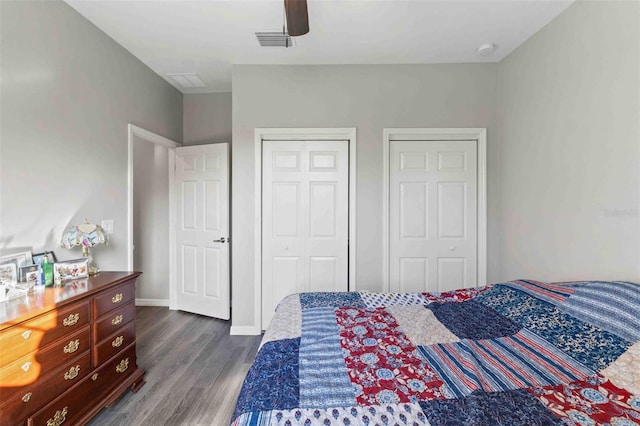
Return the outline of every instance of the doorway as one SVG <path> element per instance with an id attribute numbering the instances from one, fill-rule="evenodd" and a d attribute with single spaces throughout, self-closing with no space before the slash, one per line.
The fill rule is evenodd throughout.
<path id="1" fill-rule="evenodd" d="M 173 172 L 174 150 L 179 144 L 171 140 L 129 123 L 128 128 L 128 253 L 128 270 L 137 270 L 145 272 L 138 280 L 136 288 L 136 305 L 149 306 L 169 306 L 169 295 L 172 287 L 171 255 L 171 228 L 172 218 L 171 209 Z"/>

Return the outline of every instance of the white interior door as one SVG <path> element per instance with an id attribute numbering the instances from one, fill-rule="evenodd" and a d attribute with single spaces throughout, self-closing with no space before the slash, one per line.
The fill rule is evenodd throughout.
<path id="1" fill-rule="evenodd" d="M 175 198 L 176 236 L 176 248 L 175 252 L 177 285 L 176 293 L 177 309 L 228 320 L 230 316 L 229 277 L 229 199 L 228 168 L 228 143 L 176 148 Z"/>
<path id="2" fill-rule="evenodd" d="M 348 291 L 349 179 L 349 141 L 263 141 L 262 214 L 262 324 L 265 328 L 270 322 L 275 306 L 285 296 L 293 293 L 307 291 Z"/>
<path id="3" fill-rule="evenodd" d="M 398 292 L 439 292 L 477 286 L 478 259 L 477 254 L 477 141 L 414 141 L 394 141 L 390 142 L 389 187 L 389 266 L 390 290 Z"/>

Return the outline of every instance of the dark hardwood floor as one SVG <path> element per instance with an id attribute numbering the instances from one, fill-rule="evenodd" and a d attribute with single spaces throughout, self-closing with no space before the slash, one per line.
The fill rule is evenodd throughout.
<path id="1" fill-rule="evenodd" d="M 160 307 L 136 307 L 137 364 L 146 370 L 146 384 L 136 393 L 127 392 L 117 403 L 103 410 L 90 422 L 89 426 L 110 425 L 136 426 L 141 425 L 228 425 L 242 382 L 259 346 L 261 336 L 229 336 L 229 322 Z"/>

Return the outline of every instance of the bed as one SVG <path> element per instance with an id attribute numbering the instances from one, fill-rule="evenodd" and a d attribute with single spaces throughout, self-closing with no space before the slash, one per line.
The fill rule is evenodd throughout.
<path id="1" fill-rule="evenodd" d="M 232 425 L 594 425 L 640 425 L 640 285 L 627 282 L 597 282 L 547 283 L 530 280 L 519 280 L 484 287 L 441 293 L 302 293 L 289 296 L 280 302 L 242 387 L 232 419 Z"/>

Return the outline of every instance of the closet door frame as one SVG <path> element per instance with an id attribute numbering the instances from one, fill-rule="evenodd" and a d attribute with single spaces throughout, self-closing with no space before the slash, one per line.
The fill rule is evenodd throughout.
<path id="1" fill-rule="evenodd" d="M 349 219 L 348 250 L 349 254 L 348 267 L 349 280 L 348 285 L 349 291 L 357 291 L 356 274 L 356 147 L 356 128 L 256 128 L 254 141 L 255 175 L 254 226 L 255 226 L 254 247 L 255 270 L 254 275 L 254 323 L 258 325 L 260 330 L 264 329 L 267 324 L 262 324 L 262 180 L 262 144 L 264 140 L 283 141 L 312 141 L 323 140 L 332 141 L 349 140 Z"/>

